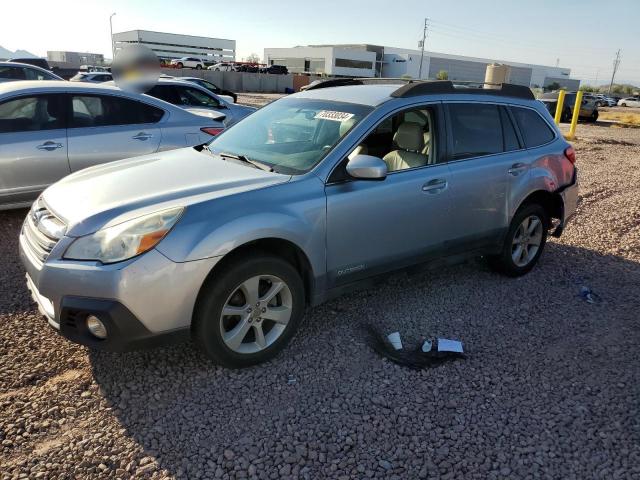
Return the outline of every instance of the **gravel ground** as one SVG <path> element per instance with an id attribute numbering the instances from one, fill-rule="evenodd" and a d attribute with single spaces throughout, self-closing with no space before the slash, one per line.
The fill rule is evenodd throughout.
<path id="1" fill-rule="evenodd" d="M 16 252 L 19 227 L 26 211 L 0 213 L 0 478 L 340 478 L 518 478 L 597 479 L 640 478 L 640 325 L 638 318 L 640 275 L 640 130 L 579 125 L 577 147 L 582 196 L 577 217 L 560 240 L 551 240 L 538 268 L 517 281 L 494 275 L 481 260 L 412 277 L 397 275 L 376 288 L 348 295 L 309 311 L 296 338 L 277 360 L 238 372 L 215 367 L 188 345 L 123 354 L 94 353 L 66 341 L 48 328 L 29 299 Z M 469 357 L 426 371 L 411 371 L 381 359 L 363 343 L 359 322 L 370 322 L 387 331 L 399 329 L 407 341 L 426 335 L 463 339 Z M 591 305 L 578 295 L 582 285 L 596 292 L 598 301 Z"/>

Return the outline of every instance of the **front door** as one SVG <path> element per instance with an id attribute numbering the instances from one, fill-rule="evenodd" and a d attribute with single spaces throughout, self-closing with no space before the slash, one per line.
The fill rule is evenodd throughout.
<path id="1" fill-rule="evenodd" d="M 381 273 L 404 267 L 442 253 L 449 229 L 449 166 L 440 162 L 437 148 L 438 110 L 436 106 L 424 106 L 418 109 L 407 110 L 387 118 L 354 150 L 354 154 L 369 154 L 383 158 L 389 168 L 388 176 L 382 181 L 361 180 L 344 177 L 342 181 L 330 182 L 326 185 L 327 208 L 327 270 L 329 287 L 345 284 Z"/>
<path id="2" fill-rule="evenodd" d="M 33 201 L 43 189 L 70 173 L 67 155 L 67 131 L 65 127 L 65 107 L 61 96 L 49 95 L 37 95 L 11 99 L 0 104 L 0 205 L 20 204 Z"/>
<path id="3" fill-rule="evenodd" d="M 69 140 L 69 161 L 72 172 L 94 165 L 131 157 L 157 152 L 161 139 L 161 130 L 156 124 L 165 112 L 153 106 L 127 98 L 107 95 L 73 95 L 72 112 L 68 133 Z"/>

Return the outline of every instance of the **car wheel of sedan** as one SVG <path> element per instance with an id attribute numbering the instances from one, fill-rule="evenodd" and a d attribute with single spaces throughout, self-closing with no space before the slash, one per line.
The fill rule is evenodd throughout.
<path id="1" fill-rule="evenodd" d="M 178 64 L 177 62 L 177 68 L 182 69 L 183 67 L 183 63 L 179 62 Z"/>
<path id="2" fill-rule="evenodd" d="M 197 70 L 203 69 L 201 68 L 203 67 L 199 64 L 197 64 L 195 68 Z"/>
<path id="3" fill-rule="evenodd" d="M 273 358 L 288 342 L 296 331 L 304 312 L 304 287 L 300 275 L 290 263 L 272 255 L 263 254 L 239 257 L 213 274 L 203 287 L 197 303 L 192 332 L 195 341 L 211 359 L 221 365 L 232 368 L 247 367 Z"/>
<path id="4" fill-rule="evenodd" d="M 495 270 L 509 276 L 516 277 L 528 273 L 536 264 L 543 250 L 546 243 L 549 220 L 546 212 L 543 207 L 537 204 L 527 204 L 520 208 L 513 218 L 500 254 L 489 258 L 489 264 Z"/>
<path id="5" fill-rule="evenodd" d="M 596 110 L 594 110 L 591 115 L 590 117 L 590 121 L 594 123 L 598 121 L 597 120 L 599 116 L 599 112 Z"/>

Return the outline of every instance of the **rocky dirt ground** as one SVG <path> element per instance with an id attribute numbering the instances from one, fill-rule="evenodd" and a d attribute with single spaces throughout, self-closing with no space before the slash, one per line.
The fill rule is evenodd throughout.
<path id="1" fill-rule="evenodd" d="M 522 279 L 508 279 L 490 272 L 481 260 L 412 277 L 399 275 L 374 288 L 345 296 L 308 312 L 298 335 L 287 349 L 271 363 L 240 371 L 225 370 L 212 364 L 188 345 L 125 354 L 94 353 L 66 341 L 48 327 L 29 299 L 17 253 L 17 236 L 26 211 L 0 212 L 0 478 L 231 478 L 235 479 L 320 478 L 504 478 L 621 479 L 640 478 L 640 320 L 640 130 L 580 125 L 576 142 L 582 194 L 577 217 L 560 240 L 551 240 L 538 268 Z M 463 339 L 468 358 L 425 371 L 413 371 L 383 360 L 365 345 L 360 325 L 364 321 L 388 331 L 400 330 L 407 341 L 426 335 Z M 592 305 L 579 295 L 583 285 L 598 295 Z"/>

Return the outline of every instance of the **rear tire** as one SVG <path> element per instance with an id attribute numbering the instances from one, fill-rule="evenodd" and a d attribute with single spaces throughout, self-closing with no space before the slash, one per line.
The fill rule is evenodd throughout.
<path id="1" fill-rule="evenodd" d="M 177 62 L 177 68 L 182 69 L 184 67 L 183 63 L 179 62 L 178 64 Z"/>
<path id="2" fill-rule="evenodd" d="M 597 120 L 599 116 L 599 112 L 596 110 L 594 110 L 591 115 L 590 117 L 590 121 L 594 123 L 598 121 Z"/>
<path id="3" fill-rule="evenodd" d="M 192 329 L 193 340 L 210 359 L 223 366 L 230 368 L 241 368 L 264 362 L 274 357 L 285 347 L 296 331 L 303 316 L 305 304 L 304 286 L 300 275 L 292 265 L 278 257 L 263 252 L 246 256 L 238 257 L 218 271 L 205 282 L 197 301 Z"/>
<path id="4" fill-rule="evenodd" d="M 561 122 L 563 123 L 567 123 L 571 121 L 571 117 L 572 117 L 571 111 L 568 109 L 564 109 L 561 116 Z"/>
<path id="5" fill-rule="evenodd" d="M 549 223 L 549 218 L 545 210 L 541 205 L 532 203 L 521 206 L 514 216 L 508 231 L 500 254 L 488 258 L 490 267 L 495 271 L 511 277 L 516 277 L 524 275 L 533 269 L 544 249 L 546 242 Z"/>

